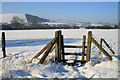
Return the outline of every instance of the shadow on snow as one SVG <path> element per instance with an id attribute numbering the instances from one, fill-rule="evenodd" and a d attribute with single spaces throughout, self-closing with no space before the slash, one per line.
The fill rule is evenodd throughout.
<path id="1" fill-rule="evenodd" d="M 14 47 L 27 46 L 32 46 L 45 45 L 49 43 L 52 39 L 24 39 L 22 40 L 6 40 L 6 47 Z M 64 41 L 64 43 L 74 43 L 79 41 L 83 39 L 80 38 L 65 38 Z M 1 41 L 0 44 L 1 45 Z M 0 46 L 0 47 L 1 47 L 2 46 Z"/>

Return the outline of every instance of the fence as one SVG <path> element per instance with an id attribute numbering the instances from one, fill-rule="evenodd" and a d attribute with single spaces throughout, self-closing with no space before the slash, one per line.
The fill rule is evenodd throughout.
<path id="1" fill-rule="evenodd" d="M 82 56 L 82 60 L 75 60 L 75 62 L 71 64 L 75 64 L 77 62 L 81 62 L 81 64 L 86 63 L 90 61 L 91 47 L 91 42 L 93 42 L 100 50 L 101 51 L 107 56 L 109 60 L 112 60 L 112 57 L 103 49 L 105 48 L 102 48 L 100 44 L 92 37 L 92 33 L 90 30 L 88 33 L 87 47 L 86 45 L 86 41 L 85 43 L 86 37 L 84 34 L 83 39 L 82 46 L 74 46 L 66 45 L 64 44 L 63 35 L 61 35 L 61 31 L 56 31 L 55 34 L 55 36 L 52 41 L 48 44 L 34 57 L 33 57 L 31 61 L 35 58 L 37 58 L 45 51 L 46 51 L 43 56 L 39 62 L 40 63 L 44 63 L 45 60 L 49 53 L 49 52 L 53 51 L 54 48 L 55 50 L 55 62 L 65 62 L 68 60 L 65 60 L 65 55 L 75 55 Z M 82 54 L 74 53 L 65 53 L 64 49 L 66 48 L 82 48 Z M 85 53 L 85 48 L 87 48 L 87 53 Z M 84 60 L 84 56 L 86 56 L 86 60 Z M 108 48 L 111 50 L 112 50 L 110 47 Z M 106 41 L 107 47 L 108 45 Z"/>
<path id="2" fill-rule="evenodd" d="M 71 45 L 65 45 L 64 42 L 64 36 L 63 36 L 61 31 L 60 30 L 55 32 L 55 36 L 42 50 L 36 55 L 31 59 L 31 63 L 33 59 L 38 58 L 42 53 L 43 55 L 41 59 L 40 59 L 39 63 L 44 63 L 45 60 L 51 51 L 52 52 L 55 48 L 55 62 L 61 62 L 65 63 L 69 60 L 65 59 L 66 54 L 67 55 L 73 55 L 80 56 L 83 58 L 80 60 L 74 60 L 74 63 L 69 63 L 71 64 L 75 64 L 77 62 L 81 62 L 81 64 L 86 63 L 90 61 L 91 49 L 91 43 L 93 42 L 100 50 L 101 51 L 107 56 L 109 60 L 112 60 L 112 58 L 105 50 L 101 45 L 102 45 L 102 40 L 110 50 L 110 52 L 111 50 L 113 54 L 115 54 L 114 52 L 110 47 L 107 42 L 103 39 L 101 39 L 100 44 L 92 37 L 92 31 L 90 31 L 88 32 L 87 43 L 86 40 L 86 35 L 83 35 L 82 44 L 81 46 Z M 82 53 L 69 53 L 65 52 L 65 48 L 80 48 L 82 49 Z M 2 46 L 3 56 L 5 59 L 6 55 L 6 52 L 5 48 L 6 44 L 5 39 L 5 34 L 3 31 L 2 36 Z M 32 42 L 34 41 L 30 42 L 28 43 L 34 43 Z M 87 49 L 86 53 L 85 50 L 85 49 Z M 86 61 L 85 59 L 86 56 Z M 21 42 L 20 44 L 22 44 Z"/>

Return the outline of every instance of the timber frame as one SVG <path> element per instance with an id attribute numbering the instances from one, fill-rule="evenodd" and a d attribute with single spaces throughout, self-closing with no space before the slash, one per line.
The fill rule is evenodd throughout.
<path id="1" fill-rule="evenodd" d="M 55 32 L 55 36 L 42 50 L 35 56 L 31 59 L 31 63 L 34 58 L 38 58 L 42 53 L 43 55 L 41 59 L 38 63 L 39 63 L 43 64 L 45 60 L 49 53 L 51 53 L 55 48 L 55 62 L 61 62 L 66 63 L 67 60 L 65 59 L 65 55 L 75 55 L 82 56 L 82 59 L 80 60 L 75 60 L 75 62 L 81 62 L 81 64 L 82 64 L 86 63 L 90 61 L 91 49 L 91 43 L 93 42 L 99 49 L 99 50 L 105 54 L 103 55 L 106 55 L 111 62 L 112 58 L 107 52 L 103 47 L 102 49 L 102 40 L 114 55 L 115 54 L 114 51 L 113 51 L 105 40 L 101 38 L 100 45 L 92 36 L 92 31 L 89 31 L 88 33 L 87 42 L 86 41 L 86 37 L 84 34 L 83 37 L 82 46 L 69 45 L 65 45 L 64 42 L 64 38 L 62 34 L 61 35 L 61 30 Z M 64 51 L 65 48 L 82 48 L 82 52 L 81 54 L 79 53 L 65 53 L 65 49 Z M 87 49 L 86 54 L 85 52 L 85 48 Z M 86 55 L 86 59 L 85 61 L 85 57 Z M 86 44 L 86 42 L 87 43 L 87 47 Z M 98 53 L 101 54 L 100 52 Z M 44 55 L 43 53 L 44 51 Z"/>

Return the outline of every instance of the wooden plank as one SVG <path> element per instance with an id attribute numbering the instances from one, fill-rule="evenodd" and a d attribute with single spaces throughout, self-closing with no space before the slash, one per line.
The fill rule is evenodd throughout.
<path id="1" fill-rule="evenodd" d="M 82 61 L 83 60 L 74 60 L 74 62 L 84 62 L 85 64 L 86 60 Z M 66 59 L 65 60 L 67 64 L 67 60 L 68 61 L 70 60 Z"/>
<path id="2" fill-rule="evenodd" d="M 55 49 L 55 45 L 50 51 L 50 53 Z"/>
<path id="3" fill-rule="evenodd" d="M 99 43 L 98 44 L 96 40 L 93 40 L 95 39 L 91 37 L 92 42 L 105 54 L 111 62 L 112 58 L 102 47 L 101 47 Z"/>
<path id="4" fill-rule="evenodd" d="M 102 37 L 100 40 L 100 45 L 102 48 Z M 101 55 L 101 51 L 100 50 L 98 54 Z"/>
<path id="5" fill-rule="evenodd" d="M 34 58 L 38 58 L 50 45 L 52 43 L 58 38 L 56 37 L 54 38 L 52 38 L 54 39 L 50 41 L 39 53 L 31 59 L 31 63 Z"/>
<path id="6" fill-rule="evenodd" d="M 75 61 L 74 63 L 66 63 L 70 66 L 74 66 L 75 65 Z"/>
<path id="7" fill-rule="evenodd" d="M 84 58 L 85 50 L 85 46 L 86 36 L 84 34 L 83 38 L 82 49 L 82 60 L 81 64 L 85 63 L 84 62 Z"/>
<path id="8" fill-rule="evenodd" d="M 6 51 L 5 46 L 6 48 L 5 36 L 5 32 L 2 32 L 2 36 L 1 40 L 2 46 L 3 58 L 7 57 L 6 56 Z"/>
<path id="9" fill-rule="evenodd" d="M 78 46 L 70 45 L 64 45 L 64 48 L 82 48 L 82 46 Z M 84 47 L 87 48 L 87 46 Z"/>
<path id="10" fill-rule="evenodd" d="M 75 60 L 75 62 L 79 62 L 83 63 L 81 62 L 86 63 L 86 60 L 82 61 L 83 60 Z"/>
<path id="11" fill-rule="evenodd" d="M 58 56 L 59 54 L 58 62 L 61 62 L 61 50 L 62 52 L 61 43 L 61 30 L 59 30 L 59 52 Z"/>
<path id="12" fill-rule="evenodd" d="M 77 53 L 64 53 L 64 55 L 76 55 L 81 56 L 83 54 Z M 86 54 L 83 55 L 86 56 Z"/>
<path id="13" fill-rule="evenodd" d="M 59 54 L 58 56 L 59 52 L 59 42 L 58 44 L 59 40 L 59 32 L 57 30 L 55 33 L 55 37 L 57 37 L 57 39 L 55 45 L 55 62 L 58 62 Z"/>
<path id="14" fill-rule="evenodd" d="M 103 39 L 102 40 L 108 48 L 114 55 L 115 53 L 111 48 L 107 42 Z"/>
<path id="15" fill-rule="evenodd" d="M 89 62 L 90 60 L 91 47 L 91 41 L 92 31 L 89 31 L 88 34 L 87 47 L 87 53 L 86 58 L 86 62 Z"/>
<path id="16" fill-rule="evenodd" d="M 39 62 L 39 63 L 43 64 L 45 60 L 49 53 L 56 41 L 55 39 L 54 43 L 53 41 L 48 48 Z"/>
<path id="17" fill-rule="evenodd" d="M 61 37 L 61 44 L 62 48 L 61 46 L 62 50 L 62 59 L 64 63 L 65 61 L 64 50 L 64 39 L 62 34 Z"/>

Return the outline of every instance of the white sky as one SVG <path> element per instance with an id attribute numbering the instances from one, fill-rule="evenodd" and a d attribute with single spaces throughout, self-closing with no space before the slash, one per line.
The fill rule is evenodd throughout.
<path id="1" fill-rule="evenodd" d="M 0 0 L 0 1 L 5 2 L 119 2 L 120 0 Z"/>

